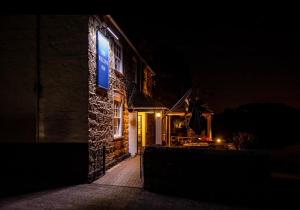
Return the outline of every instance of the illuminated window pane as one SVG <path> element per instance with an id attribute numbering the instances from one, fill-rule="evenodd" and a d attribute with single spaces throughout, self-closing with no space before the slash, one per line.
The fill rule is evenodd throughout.
<path id="1" fill-rule="evenodd" d="M 122 103 L 117 101 L 114 101 L 114 121 L 113 119 L 114 127 L 114 136 L 117 137 L 122 135 L 122 110 L 123 112 L 122 107 Z"/>

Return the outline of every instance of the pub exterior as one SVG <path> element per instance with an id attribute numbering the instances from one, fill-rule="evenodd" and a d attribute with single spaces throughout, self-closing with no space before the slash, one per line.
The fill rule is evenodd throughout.
<path id="1" fill-rule="evenodd" d="M 102 176 L 106 170 L 127 158 L 131 156 L 139 155 L 147 145 L 171 145 L 173 136 L 172 129 L 174 116 L 186 116 L 186 111 L 170 110 L 154 98 L 153 89 L 155 72 L 147 62 L 111 15 L 26 15 L 22 16 L 5 16 L 1 18 L 1 26 L 3 31 L 0 35 L 0 52 L 2 60 L 1 74 L 3 79 L 1 91 L 2 104 L 1 102 L 0 163 L 2 170 L 0 177 L 0 182 L 3 192 L 13 191 L 17 189 L 48 185 L 59 183 L 76 183 L 91 182 Z M 208 125 L 207 135 L 211 138 L 211 113 L 207 113 Z"/>
<path id="2" fill-rule="evenodd" d="M 97 178 L 104 172 L 103 167 L 109 168 L 127 157 L 137 155 L 144 146 L 154 144 L 161 144 L 161 118 L 158 113 L 162 114 L 166 108 L 154 99 L 152 91 L 153 85 L 153 77 L 155 73 L 112 17 L 108 16 L 91 16 L 89 19 L 89 121 L 89 149 L 90 153 L 89 158 L 90 162 L 89 167 L 89 177 Z M 99 56 L 99 52 L 107 51 L 101 46 L 103 39 L 107 44 L 109 55 L 109 68 L 105 67 L 105 61 Z M 107 74 L 101 74 L 101 65 L 106 70 L 110 72 Z M 107 77 L 103 81 L 103 75 Z"/>
<path id="3" fill-rule="evenodd" d="M 34 15 L 14 16 L 1 17 L 1 26 L 3 31 L 0 35 L 2 46 L 0 50 L 2 57 L 2 84 L 1 124 L 0 141 L 2 173 L 0 178 L 2 189 L 12 190 L 14 183 L 16 188 L 21 188 L 26 182 L 26 186 L 36 186 L 37 182 L 41 184 L 53 182 L 74 183 L 91 182 L 104 174 L 106 170 L 126 158 L 138 154 L 142 147 L 151 144 L 161 144 L 161 115 L 165 107 L 153 99 L 152 88 L 155 73 L 114 19 L 109 15 Z"/>

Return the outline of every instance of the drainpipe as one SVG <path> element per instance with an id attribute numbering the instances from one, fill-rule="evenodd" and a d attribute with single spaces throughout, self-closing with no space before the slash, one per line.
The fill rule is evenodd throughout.
<path id="1" fill-rule="evenodd" d="M 168 134 L 169 142 L 169 146 L 171 146 L 171 115 L 169 115 L 168 118 Z"/>
<path id="2" fill-rule="evenodd" d="M 35 88 L 35 126 L 35 143 L 39 143 L 39 106 L 40 88 L 40 42 L 41 32 L 40 25 L 41 19 L 40 15 L 36 15 L 36 67 L 35 82 L 34 86 L 35 84 L 34 90 Z"/>

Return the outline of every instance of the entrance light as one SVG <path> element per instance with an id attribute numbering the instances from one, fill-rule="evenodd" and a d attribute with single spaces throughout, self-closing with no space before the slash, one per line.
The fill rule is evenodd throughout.
<path id="1" fill-rule="evenodd" d="M 161 113 L 156 113 L 156 117 L 161 117 Z"/>

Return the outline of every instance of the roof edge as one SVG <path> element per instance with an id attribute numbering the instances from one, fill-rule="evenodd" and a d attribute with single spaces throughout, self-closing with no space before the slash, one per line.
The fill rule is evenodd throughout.
<path id="1" fill-rule="evenodd" d="M 113 25 L 119 32 L 123 37 L 129 45 L 139 57 L 146 65 L 151 71 L 155 76 L 155 72 L 153 70 L 146 61 L 141 55 L 136 48 L 125 34 L 118 24 L 116 22 L 111 15 L 105 15 L 105 16 Z"/>

